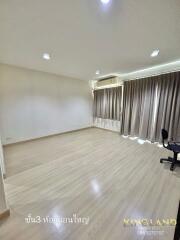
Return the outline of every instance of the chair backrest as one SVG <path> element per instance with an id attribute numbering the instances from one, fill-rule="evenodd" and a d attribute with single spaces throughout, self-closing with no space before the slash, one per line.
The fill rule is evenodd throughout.
<path id="1" fill-rule="evenodd" d="M 162 129 L 161 132 L 163 145 L 166 149 L 167 147 L 165 144 L 165 140 L 169 139 L 168 138 L 168 132 L 164 129 Z"/>
<path id="2" fill-rule="evenodd" d="M 168 132 L 164 129 L 161 130 L 162 138 L 164 140 L 168 139 Z"/>

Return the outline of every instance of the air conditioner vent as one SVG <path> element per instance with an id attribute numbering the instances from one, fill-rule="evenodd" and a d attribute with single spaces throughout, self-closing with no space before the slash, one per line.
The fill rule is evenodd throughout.
<path id="1" fill-rule="evenodd" d="M 107 76 L 109 77 L 105 77 L 98 80 L 98 82 L 106 80 L 115 79 L 117 77 L 111 76 Z"/>

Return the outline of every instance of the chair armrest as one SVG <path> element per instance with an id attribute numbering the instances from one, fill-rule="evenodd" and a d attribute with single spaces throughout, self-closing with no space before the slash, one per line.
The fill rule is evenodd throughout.
<path id="1" fill-rule="evenodd" d="M 169 142 L 168 141 L 168 146 L 169 144 L 180 145 L 180 142 L 176 142 L 173 141 Z"/>

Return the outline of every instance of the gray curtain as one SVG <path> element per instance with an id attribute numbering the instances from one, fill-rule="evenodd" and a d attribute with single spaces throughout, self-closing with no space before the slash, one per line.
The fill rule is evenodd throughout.
<path id="1" fill-rule="evenodd" d="M 121 121 L 121 134 L 128 135 L 137 136 L 143 139 L 147 139 L 152 141 L 152 142 L 156 141 L 161 142 L 161 129 L 164 128 L 169 131 L 169 139 L 180 140 L 180 71 L 175 73 L 165 74 L 164 75 L 129 81 L 125 82 L 124 85 L 123 111 Z"/>
<path id="2" fill-rule="evenodd" d="M 164 128 L 168 130 L 169 134 L 169 140 L 173 140 L 178 141 L 180 140 L 180 72 L 176 72 L 157 77 L 157 109 L 155 123 L 155 128 L 153 134 L 152 132 L 151 140 L 154 141 L 160 141 L 161 139 L 161 129 Z"/>
<path id="3" fill-rule="evenodd" d="M 97 90 L 94 90 L 94 117 L 99 118 L 115 120 L 120 120 L 121 109 L 122 93 L 122 88 L 120 85 L 119 87 L 109 88 Z"/>

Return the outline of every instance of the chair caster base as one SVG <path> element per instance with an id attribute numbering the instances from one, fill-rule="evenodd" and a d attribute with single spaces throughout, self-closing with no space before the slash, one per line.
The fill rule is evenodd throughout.
<path id="1" fill-rule="evenodd" d="M 170 170 L 173 171 L 174 169 L 174 165 L 171 165 Z"/>
<path id="2" fill-rule="evenodd" d="M 160 159 L 160 163 L 166 162 L 170 162 L 171 163 L 170 170 L 173 171 L 174 171 L 176 165 L 179 165 L 180 167 L 180 163 L 179 159 L 178 161 L 176 157 L 175 159 L 171 157 L 166 158 L 168 159 L 162 159 L 164 158 Z"/>
<path id="3" fill-rule="evenodd" d="M 173 160 L 173 158 L 169 157 L 166 159 L 162 158 L 160 159 L 160 163 L 163 163 L 164 161 L 167 162 L 172 162 Z"/>

